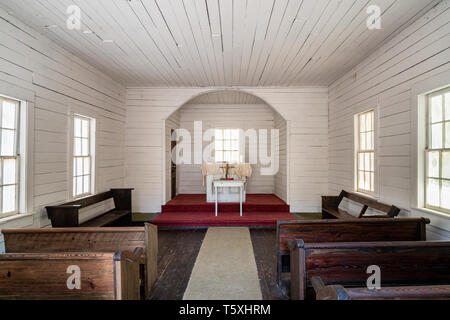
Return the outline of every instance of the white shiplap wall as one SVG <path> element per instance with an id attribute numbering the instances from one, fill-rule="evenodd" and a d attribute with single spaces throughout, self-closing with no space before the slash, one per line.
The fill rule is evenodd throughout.
<path id="1" fill-rule="evenodd" d="M 192 150 L 194 150 L 193 144 L 194 130 L 194 121 L 201 121 L 203 131 L 213 128 L 231 128 L 247 130 L 252 129 L 258 130 L 263 129 L 268 130 L 268 139 L 270 139 L 270 130 L 274 128 L 274 112 L 268 105 L 262 104 L 189 104 L 184 106 L 180 110 L 180 128 L 186 129 L 191 133 L 192 141 Z M 195 194 L 204 193 L 205 189 L 202 182 L 201 165 L 183 165 L 179 165 L 179 176 L 178 174 L 179 187 L 178 192 L 184 194 Z M 250 194 L 257 194 L 259 193 L 270 194 L 274 193 L 274 176 L 260 175 L 260 163 L 252 165 L 253 175 L 248 181 L 246 191 Z M 249 150 L 249 146 L 248 139 L 246 139 L 246 150 Z M 207 146 L 210 142 L 205 142 L 203 147 Z"/>
<path id="2" fill-rule="evenodd" d="M 172 162 L 171 155 L 172 151 L 171 150 L 171 138 L 172 140 L 171 134 L 172 130 L 180 128 L 180 111 L 178 110 L 167 119 L 165 123 L 165 136 L 166 134 L 165 141 L 165 161 L 166 165 L 165 170 L 165 177 L 166 201 L 171 200 L 171 166 Z M 177 176 L 179 173 L 179 169 L 177 166 Z M 179 182 L 177 178 L 177 185 Z M 178 184 L 176 188 L 178 191 Z"/>
<path id="3" fill-rule="evenodd" d="M 289 153 L 287 158 L 289 177 L 287 192 L 292 211 L 316 212 L 320 211 L 320 196 L 328 190 L 328 88 L 320 87 L 272 88 L 255 88 L 243 87 L 241 88 L 128 88 L 127 93 L 126 153 L 126 185 L 135 187 L 134 198 L 134 211 L 139 212 L 157 212 L 161 210 L 161 205 L 165 202 L 163 184 L 164 161 L 160 156 L 164 154 L 163 147 L 165 135 L 164 131 L 165 121 L 173 112 L 193 98 L 202 94 L 222 90 L 239 90 L 256 96 L 262 99 L 283 117 L 287 122 Z M 136 158 L 146 159 L 146 166 L 136 164 Z"/>
<path id="4" fill-rule="evenodd" d="M 31 118 L 28 137 L 32 139 L 34 150 L 29 165 L 34 171 L 29 180 L 32 206 L 27 210 L 34 215 L 0 224 L 0 228 L 9 227 L 23 227 L 28 226 L 43 227 L 49 225 L 44 206 L 65 202 L 69 199 L 68 167 L 68 151 L 70 115 L 74 112 L 97 118 L 97 177 L 96 181 L 97 191 L 102 191 L 112 187 L 122 187 L 124 178 L 124 156 L 125 88 L 23 24 L 0 8 L 0 94 L 27 100 Z"/>
<path id="5" fill-rule="evenodd" d="M 417 83 L 450 69 L 450 26 L 450 1 L 442 1 L 441 3 L 377 50 L 364 61 L 331 85 L 329 94 L 330 100 L 329 119 L 330 145 L 329 190 L 331 194 L 336 194 L 342 189 L 353 189 L 353 115 L 366 109 L 376 107 L 378 114 L 378 183 L 380 200 L 387 203 L 393 203 L 413 215 L 427 216 L 424 212 L 417 213 L 411 210 L 412 181 L 411 172 L 411 153 L 412 143 L 411 130 L 418 130 L 411 127 L 412 111 L 412 87 Z M 429 215 L 432 222 L 430 229 L 430 238 L 449 238 L 449 223 L 441 223 L 442 219 Z"/>

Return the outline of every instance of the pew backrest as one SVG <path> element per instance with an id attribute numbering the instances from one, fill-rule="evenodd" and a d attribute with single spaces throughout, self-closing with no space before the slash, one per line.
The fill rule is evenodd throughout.
<path id="1" fill-rule="evenodd" d="M 147 297 L 157 279 L 157 255 L 158 249 L 157 226 L 146 223 L 144 227 L 120 227 L 108 228 L 104 227 L 96 228 L 56 228 L 34 229 L 2 229 L 4 237 L 6 253 L 43 253 L 86 252 L 103 252 L 132 251 L 137 247 L 141 247 L 144 249 L 139 262 L 145 266 L 145 294 Z"/>
<path id="2" fill-rule="evenodd" d="M 386 219 L 330 220 L 280 221 L 277 224 L 277 267 L 278 281 L 281 281 L 281 272 L 289 272 L 289 258 L 290 250 L 288 244 L 289 240 L 301 239 L 306 243 L 337 242 L 356 242 L 379 241 L 426 241 L 426 225 L 430 223 L 430 220 L 425 218 L 400 218 L 396 219 Z"/>
<path id="3" fill-rule="evenodd" d="M 104 213 L 81 224 L 81 226 L 90 227 L 100 227 L 107 226 L 121 218 L 131 214 L 132 206 L 132 199 L 131 194 L 134 189 L 132 188 L 124 188 L 120 189 L 114 189 L 80 199 L 54 206 L 46 206 L 47 215 L 50 220 L 53 227 L 80 227 L 79 216 L 79 212 L 80 210 L 101 202 L 111 199 L 113 199 L 115 208 L 108 212 Z"/>
<path id="4" fill-rule="evenodd" d="M 381 287 L 412 285 L 410 286 L 431 285 L 450 285 L 450 242 L 443 241 L 429 242 L 386 242 L 320 243 L 305 243 L 301 240 L 290 241 L 291 253 L 291 298 L 302 300 L 306 298 L 311 287 L 311 279 L 318 276 L 328 285 L 339 285 L 351 287 L 361 287 L 366 286 L 366 282 L 369 276 L 367 272 L 368 267 L 374 265 L 379 267 L 381 272 Z"/>
<path id="5" fill-rule="evenodd" d="M 24 299 L 28 300 L 59 299 L 70 300 L 74 299 L 123 300 L 139 300 L 139 257 L 142 253 L 142 248 L 137 248 L 132 252 L 124 251 L 114 252 L 41 253 L 17 253 L 0 255 L 0 299 Z M 74 267 L 79 267 L 80 287 L 71 288 L 68 284 L 76 284 L 75 278 L 69 278 L 76 275 Z"/>
<path id="6" fill-rule="evenodd" d="M 312 277 L 311 282 L 316 295 L 316 300 L 450 300 L 450 285 L 411 286 L 393 287 L 386 287 L 373 290 L 366 287 L 354 288 L 345 288 L 340 285 L 325 285 L 320 277 Z"/>

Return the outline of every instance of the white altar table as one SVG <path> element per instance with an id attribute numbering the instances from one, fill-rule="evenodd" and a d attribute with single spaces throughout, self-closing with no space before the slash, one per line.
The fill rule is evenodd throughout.
<path id="1" fill-rule="evenodd" d="M 217 217 L 218 213 L 218 188 L 239 188 L 240 192 L 239 191 L 240 212 L 240 216 L 242 216 L 242 208 L 243 198 L 244 186 L 245 182 L 242 180 L 215 180 L 212 182 L 213 186 L 215 195 L 215 214 Z"/>

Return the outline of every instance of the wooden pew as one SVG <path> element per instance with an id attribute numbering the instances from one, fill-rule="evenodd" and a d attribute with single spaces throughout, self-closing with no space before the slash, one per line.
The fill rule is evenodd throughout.
<path id="1" fill-rule="evenodd" d="M 333 242 L 353 242 L 376 241 L 426 241 L 426 225 L 430 223 L 430 220 L 425 218 L 404 218 L 399 219 L 374 219 L 334 220 L 277 221 L 277 271 L 278 283 L 281 284 L 281 280 L 282 272 L 289 272 L 289 258 L 290 250 L 288 244 L 288 240 L 300 239 L 308 243 Z"/>
<path id="2" fill-rule="evenodd" d="M 329 285 L 341 285 L 347 287 L 364 287 L 369 276 L 366 269 L 373 264 L 381 268 L 381 287 L 437 285 L 450 285 L 450 242 L 389 242 L 305 243 L 301 240 L 290 240 L 289 244 L 291 249 L 291 298 L 295 300 L 309 299 L 314 297 L 311 281 L 312 277 L 320 277 Z"/>
<path id="3" fill-rule="evenodd" d="M 118 220 L 128 216 L 131 218 L 132 203 L 131 192 L 135 189 L 129 188 L 125 188 L 123 189 L 112 189 L 109 191 L 66 203 L 56 206 L 47 206 L 46 208 L 48 217 L 51 221 L 52 227 L 98 227 L 109 226 Z M 79 222 L 79 210 L 110 199 L 112 198 L 114 201 L 115 208 L 107 212 L 85 222 L 81 224 Z"/>
<path id="4" fill-rule="evenodd" d="M 111 252 L 44 253 L 24 253 L 0 254 L 0 299 L 24 299 L 28 300 L 59 299 L 69 300 L 80 299 L 134 300 L 139 299 L 139 259 L 142 253 L 142 248 L 137 248 L 132 252 L 125 251 Z M 81 283 L 80 289 L 68 289 L 69 278 L 73 273 L 68 270 L 68 266 L 79 266 Z"/>
<path id="5" fill-rule="evenodd" d="M 36 229 L 2 229 L 5 243 L 5 249 L 7 253 L 43 253 L 86 252 L 104 252 L 131 251 L 138 247 L 143 247 L 143 252 L 140 260 L 141 270 L 141 279 L 145 289 L 145 298 L 148 296 L 157 278 L 157 258 L 158 246 L 157 227 L 153 225 L 146 223 L 144 227 L 84 228 L 58 228 Z"/>
<path id="6" fill-rule="evenodd" d="M 370 215 L 366 217 L 373 218 L 394 218 L 400 213 L 400 209 L 396 207 L 381 203 L 377 201 L 357 194 L 348 192 L 343 190 L 339 196 L 322 196 L 322 215 L 323 219 L 346 219 L 365 218 L 365 215 L 368 209 L 371 208 L 384 213 L 379 215 Z M 356 217 L 343 210 L 339 209 L 339 206 L 344 198 L 348 199 L 363 205 L 363 207 L 358 217 Z"/>
<path id="7" fill-rule="evenodd" d="M 432 286 L 414 286 L 392 287 L 388 287 L 375 290 L 370 290 L 366 287 L 358 288 L 345 288 L 340 285 L 334 285 L 326 286 L 320 277 L 312 277 L 311 282 L 316 294 L 316 300 L 450 300 L 450 285 Z"/>

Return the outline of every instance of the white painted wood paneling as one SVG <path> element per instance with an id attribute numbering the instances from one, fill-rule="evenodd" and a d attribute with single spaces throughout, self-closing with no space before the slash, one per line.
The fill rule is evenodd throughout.
<path id="1" fill-rule="evenodd" d="M 439 0 L 255 0 L 97 0 L 93 1 L 85 0 L 0 0 L 0 6 L 69 51 L 127 86 L 168 86 L 188 87 L 211 86 L 279 86 L 328 85 L 397 33 L 423 14 Z M 370 15 L 365 11 L 369 5 L 378 5 L 381 10 L 382 29 L 371 32 L 365 25 Z M 66 26 L 68 5 L 78 5 L 81 10 L 81 30 L 68 30 Z"/>
<path id="2" fill-rule="evenodd" d="M 376 107 L 379 115 L 378 124 L 378 147 L 377 154 L 378 160 L 379 196 L 381 201 L 394 204 L 404 209 L 406 214 L 411 213 L 411 197 L 412 193 L 411 172 L 411 130 L 418 130 L 411 127 L 411 107 L 412 95 L 411 88 L 417 83 L 450 69 L 450 26 L 450 0 L 442 2 L 390 40 L 352 70 L 331 85 L 330 89 L 329 130 L 330 147 L 329 152 L 329 194 L 338 194 L 341 189 L 353 190 L 353 115 L 363 109 Z M 437 225 L 435 216 L 429 215 L 436 231 L 443 226 Z M 428 216 L 421 212 L 419 216 Z"/>
<path id="3" fill-rule="evenodd" d="M 128 88 L 127 93 L 126 154 L 126 185 L 137 187 L 134 193 L 134 210 L 140 212 L 158 212 L 165 201 L 162 186 L 164 168 L 162 164 L 162 144 L 164 131 L 163 121 L 179 108 L 190 100 L 204 93 L 216 92 L 222 90 L 236 90 L 254 95 L 266 102 L 288 122 L 289 134 L 287 138 L 289 147 L 288 160 L 289 165 L 288 186 L 289 202 L 293 211 L 302 212 L 320 212 L 320 196 L 327 192 L 328 186 L 328 88 L 320 87 L 274 88 L 253 88 L 243 87 L 241 88 Z M 135 158 L 146 159 L 149 164 L 143 165 L 135 163 Z"/>
<path id="4" fill-rule="evenodd" d="M 71 195 L 69 188 L 69 163 L 71 159 L 69 153 L 70 122 L 72 113 L 77 113 L 96 118 L 97 123 L 96 152 L 97 167 L 96 172 L 96 188 L 98 192 L 114 187 L 122 187 L 124 180 L 124 128 L 126 112 L 125 107 L 125 88 L 97 70 L 36 32 L 0 8 L 0 94 L 26 100 L 34 112 L 31 121 L 33 128 L 29 135 L 33 140 L 34 145 L 33 162 L 28 164 L 34 168 L 33 183 L 30 187 L 33 205 L 29 213 L 35 213 L 34 226 L 43 227 L 49 224 L 44 207 L 61 203 L 67 201 Z M 5 227 L 19 226 L 11 223 L 1 225 Z M 87 216 L 98 213 L 91 211 L 86 212 Z"/>

